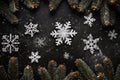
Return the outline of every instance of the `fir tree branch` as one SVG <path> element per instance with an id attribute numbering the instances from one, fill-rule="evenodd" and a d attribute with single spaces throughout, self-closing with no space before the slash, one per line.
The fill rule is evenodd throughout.
<path id="1" fill-rule="evenodd" d="M 107 1 L 104 1 L 100 11 L 101 17 L 101 21 L 104 26 L 113 26 L 115 23 L 115 12 L 111 9 L 109 7 Z"/>
<path id="2" fill-rule="evenodd" d="M 55 73 L 56 75 L 54 77 L 55 80 L 63 80 L 65 78 L 66 74 L 66 69 L 65 65 L 61 64 L 62 65 L 59 65 Z"/>
<path id="3" fill-rule="evenodd" d="M 70 72 L 72 73 L 68 74 L 64 80 L 75 80 L 73 79 L 78 78 L 79 74 L 79 72 L 77 71 L 73 72 Z M 80 80 L 82 80 L 81 78 Z"/>
<path id="4" fill-rule="evenodd" d="M 39 75 L 41 76 L 41 80 L 52 80 L 49 73 L 46 68 L 42 67 L 39 67 L 38 70 Z"/>
<path id="5" fill-rule="evenodd" d="M 99 10 L 101 7 L 101 3 L 102 5 L 103 0 L 93 0 L 91 5 L 91 9 L 94 11 Z"/>
<path id="6" fill-rule="evenodd" d="M 11 80 L 18 80 L 18 59 L 15 57 L 11 57 L 9 61 L 8 68 L 8 74 Z"/>
<path id="7" fill-rule="evenodd" d="M 96 73 L 97 71 L 97 76 L 98 80 L 108 80 L 105 75 L 104 73 L 103 66 L 100 64 L 96 64 L 95 67 Z"/>
<path id="8" fill-rule="evenodd" d="M 14 15 L 13 14 L 9 9 L 10 8 L 6 5 L 8 4 L 6 4 L 1 0 L 0 1 L 0 14 L 6 18 L 11 24 L 17 24 L 18 22 L 18 18 Z"/>
<path id="9" fill-rule="evenodd" d="M 104 66 L 104 68 L 105 74 L 108 79 L 109 80 L 113 80 L 114 76 L 114 71 L 113 66 L 111 60 L 107 57 L 106 57 L 103 62 Z"/>
<path id="10" fill-rule="evenodd" d="M 78 9 L 77 8 L 78 12 L 83 12 L 89 7 L 87 6 L 91 6 L 90 5 L 92 1 L 93 0 L 82 0 L 79 2 Z"/>
<path id="11" fill-rule="evenodd" d="M 34 80 L 34 76 L 33 71 L 31 66 L 28 65 L 24 68 L 24 72 L 22 78 L 19 80 Z"/>
<path id="12" fill-rule="evenodd" d="M 79 0 L 67 0 L 69 5 L 72 7 L 70 8 L 76 9 L 79 2 Z"/>
<path id="13" fill-rule="evenodd" d="M 119 64 L 116 70 L 116 71 L 115 75 L 114 80 L 120 80 L 120 64 Z"/>
<path id="14" fill-rule="evenodd" d="M 63 0 L 49 0 L 49 10 L 52 11 L 56 10 L 56 9 L 62 1 Z"/>
<path id="15" fill-rule="evenodd" d="M 9 0 L 10 4 L 9 2 L 9 7 L 12 13 L 13 11 L 13 13 L 19 10 L 19 0 Z"/>
<path id="16" fill-rule="evenodd" d="M 8 80 L 8 77 L 6 72 L 3 66 L 1 64 L 0 67 L 0 80 Z"/>
<path id="17" fill-rule="evenodd" d="M 95 74 L 85 62 L 81 59 L 76 59 L 75 64 L 76 62 L 76 65 L 81 73 L 83 74 L 86 79 L 87 77 L 87 80 L 98 80 Z"/>
<path id="18" fill-rule="evenodd" d="M 39 4 L 39 0 L 22 0 L 20 1 L 24 3 L 23 4 L 27 6 L 27 7 L 31 9 L 35 9 L 38 8 Z"/>
<path id="19" fill-rule="evenodd" d="M 57 64 L 54 60 L 50 60 L 52 61 L 49 61 L 48 66 L 48 72 L 49 72 L 52 79 L 53 80 L 54 80 L 53 77 L 54 79 L 56 68 L 57 70 Z"/>

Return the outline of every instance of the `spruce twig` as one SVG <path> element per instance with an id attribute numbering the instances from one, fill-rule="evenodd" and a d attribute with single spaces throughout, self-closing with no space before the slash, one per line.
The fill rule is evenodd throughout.
<path id="1" fill-rule="evenodd" d="M 62 1 L 63 0 L 49 0 L 49 10 L 52 11 L 56 10 L 56 9 Z"/>
<path id="2" fill-rule="evenodd" d="M 30 65 L 28 65 L 24 68 L 24 72 L 22 78 L 19 80 L 34 80 L 34 76 L 32 68 Z"/>
<path id="3" fill-rule="evenodd" d="M 89 6 L 91 5 L 89 4 L 93 1 L 91 0 L 82 0 L 79 2 L 78 9 L 77 8 L 78 12 L 84 12 L 88 7 Z"/>
<path id="4" fill-rule="evenodd" d="M 104 66 L 104 68 L 105 74 L 108 79 L 109 80 L 113 80 L 114 76 L 114 71 L 113 66 L 111 60 L 107 57 L 106 57 L 103 62 Z"/>
<path id="5" fill-rule="evenodd" d="M 19 10 L 19 0 L 9 0 L 10 4 L 9 2 L 9 7 L 12 13 L 13 11 L 13 13 Z"/>
<path id="6" fill-rule="evenodd" d="M 101 21 L 104 26 L 113 26 L 115 23 L 115 12 L 111 9 L 110 9 L 108 4 L 107 1 L 104 1 L 101 8 L 100 12 L 101 16 Z"/>
<path id="7" fill-rule="evenodd" d="M 18 59 L 15 57 L 11 57 L 9 61 L 8 68 L 8 74 L 11 80 L 18 80 Z"/>
<path id="8" fill-rule="evenodd" d="M 105 75 L 104 72 L 102 64 L 96 64 L 95 67 L 96 73 L 97 71 L 97 76 L 98 80 L 108 80 Z"/>
<path id="9" fill-rule="evenodd" d="M 54 60 L 50 60 L 52 61 L 49 61 L 48 66 L 48 71 L 52 79 L 53 80 L 54 80 L 53 77 L 54 79 L 56 68 L 57 70 L 57 64 Z"/>
<path id="10" fill-rule="evenodd" d="M 119 64 L 116 71 L 115 75 L 114 80 L 120 80 L 120 64 Z"/>
<path id="11" fill-rule="evenodd" d="M 42 67 L 39 67 L 38 70 L 39 75 L 41 76 L 41 80 L 52 80 L 49 73 L 46 68 Z"/>
<path id="12" fill-rule="evenodd" d="M 72 7 L 70 8 L 76 9 L 79 2 L 79 0 L 67 0 L 69 5 Z"/>
<path id="13" fill-rule="evenodd" d="M 3 66 L 1 64 L 0 67 L 0 80 L 8 80 L 8 77 L 6 72 Z"/>
<path id="14" fill-rule="evenodd" d="M 39 4 L 39 0 L 22 0 L 20 1 L 24 3 L 23 4 L 27 6 L 27 7 L 31 9 L 35 9 L 38 8 Z"/>
<path id="15" fill-rule="evenodd" d="M 76 65 L 81 73 L 85 76 L 84 77 L 88 79 L 89 80 L 98 80 L 95 74 L 85 62 L 81 59 L 76 59 L 75 64 L 76 62 Z"/>
<path id="16" fill-rule="evenodd" d="M 10 8 L 6 5 L 8 4 L 6 4 L 1 0 L 0 1 L 0 14 L 6 18 L 11 24 L 17 24 L 18 22 L 18 18 L 14 15 L 13 14 L 9 9 Z"/>
<path id="17" fill-rule="evenodd" d="M 62 65 L 59 65 L 55 73 L 56 75 L 54 77 L 55 80 L 63 80 L 66 76 L 66 69 L 65 65 L 61 64 Z"/>
<path id="18" fill-rule="evenodd" d="M 101 7 L 101 3 L 102 5 L 103 0 L 93 0 L 91 5 L 91 9 L 94 11 L 99 10 Z"/>
<path id="19" fill-rule="evenodd" d="M 78 78 L 79 74 L 79 72 L 77 71 L 73 72 L 70 72 L 72 73 L 68 74 L 64 80 L 75 80 L 73 79 Z M 80 80 L 81 80 L 81 79 L 80 78 Z"/>

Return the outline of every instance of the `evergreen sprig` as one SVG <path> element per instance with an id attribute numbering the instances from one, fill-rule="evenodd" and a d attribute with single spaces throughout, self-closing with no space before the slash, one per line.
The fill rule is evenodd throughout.
<path id="1" fill-rule="evenodd" d="M 76 59 L 75 63 L 78 68 L 79 72 L 82 74 L 84 74 L 82 75 L 86 78 L 84 79 L 91 80 L 120 80 L 120 66 L 119 64 L 116 71 L 114 74 L 114 70 L 112 62 L 110 59 L 111 58 L 105 57 L 102 64 L 99 64 L 99 63 L 95 65 L 95 69 L 96 73 L 95 74 L 93 69 L 92 71 L 89 66 L 81 59 Z"/>

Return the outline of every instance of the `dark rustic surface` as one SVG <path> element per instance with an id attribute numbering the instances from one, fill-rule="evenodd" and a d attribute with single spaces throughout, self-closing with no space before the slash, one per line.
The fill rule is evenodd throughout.
<path id="1" fill-rule="evenodd" d="M 90 54 L 89 50 L 85 51 L 83 49 L 85 45 L 82 40 L 83 39 L 87 39 L 87 36 L 91 33 L 95 39 L 99 37 L 102 38 L 98 43 L 98 45 L 100 48 L 103 54 L 104 55 L 110 57 L 113 63 L 115 69 L 120 62 L 120 35 L 119 37 L 120 29 L 120 24 L 119 26 L 120 19 L 119 17 L 120 15 L 117 15 L 117 18 L 116 23 L 114 27 L 116 31 L 118 34 L 117 39 L 110 40 L 108 36 L 107 37 L 109 29 L 103 29 L 100 20 L 99 13 L 95 13 L 94 16 L 96 18 L 96 22 L 94 23 L 92 28 L 91 28 L 87 25 L 85 25 L 83 24 L 85 20 L 83 16 L 88 15 L 89 13 L 87 10 L 85 14 L 79 14 L 76 12 L 70 9 L 70 8 L 65 1 L 60 5 L 60 7 L 55 12 L 51 14 L 48 9 L 48 4 L 44 3 L 46 2 L 42 2 L 41 1 L 40 6 L 37 10 L 31 11 L 24 7 L 21 7 L 21 9 L 19 13 L 17 13 L 18 16 L 20 21 L 18 25 L 14 26 L 9 24 L 6 20 L 1 17 L 0 20 L 0 43 L 2 42 L 2 35 L 6 35 L 12 33 L 12 34 L 16 34 L 20 36 L 20 39 L 19 52 L 15 52 L 11 54 L 2 52 L 2 45 L 0 44 L 0 50 L 1 54 L 0 59 L 0 64 L 5 65 L 3 66 L 7 67 L 9 58 L 12 56 L 17 56 L 19 60 L 19 63 L 20 75 L 26 65 L 28 64 L 32 65 L 36 75 L 35 74 L 36 79 L 38 79 L 38 75 L 36 71 L 38 66 L 40 65 L 43 66 L 47 66 L 48 61 L 52 59 L 56 60 L 59 64 L 62 63 L 66 64 L 69 73 L 70 71 L 71 70 L 76 70 L 74 62 L 76 58 L 81 58 L 84 60 L 93 68 L 96 62 L 95 60 L 100 57 L 96 57 L 91 54 Z M 50 34 L 55 28 L 54 24 L 57 21 L 64 23 L 67 21 L 71 21 L 72 25 L 72 28 L 78 32 L 78 34 L 73 38 L 71 46 L 64 45 L 64 44 L 57 47 L 56 45 L 55 47 L 55 39 L 50 36 Z M 39 25 L 38 29 L 41 31 L 38 33 L 32 38 L 28 35 L 24 35 L 25 29 L 23 25 L 31 21 L 34 23 L 38 23 Z M 39 63 L 30 63 L 30 59 L 28 58 L 31 54 L 32 51 L 39 51 L 39 53 L 42 57 L 43 58 L 39 59 Z M 45 38 L 45 46 L 39 47 L 35 42 L 36 38 Z M 67 60 L 63 58 L 63 54 L 66 52 L 70 53 L 73 57 L 73 59 L 69 59 Z M 94 53 L 97 54 L 97 52 Z"/>

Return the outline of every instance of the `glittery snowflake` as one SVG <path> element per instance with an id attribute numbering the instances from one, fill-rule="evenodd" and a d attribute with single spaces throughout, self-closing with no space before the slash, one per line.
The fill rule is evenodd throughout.
<path id="1" fill-rule="evenodd" d="M 108 35 L 110 38 L 110 40 L 114 40 L 112 39 L 117 38 L 118 33 L 115 32 L 115 30 L 111 31 L 109 31 Z"/>
<path id="2" fill-rule="evenodd" d="M 31 21 L 28 25 L 24 25 L 24 26 L 26 29 L 25 35 L 28 34 L 32 37 L 33 37 L 35 33 L 36 33 L 40 31 L 37 29 L 38 24 L 33 24 Z"/>
<path id="3" fill-rule="evenodd" d="M 95 49 L 98 50 L 99 50 L 99 48 L 97 44 L 98 41 L 99 43 L 100 38 L 93 39 L 93 37 L 90 33 L 88 37 L 87 36 L 88 40 L 84 39 L 83 38 L 83 42 L 87 45 L 84 47 L 84 50 L 90 50 L 90 53 L 93 54 L 94 54 Z"/>
<path id="4" fill-rule="evenodd" d="M 84 16 L 84 18 L 87 20 L 83 23 L 86 24 L 88 24 L 91 28 L 93 23 L 94 22 L 97 20 L 94 18 L 92 18 L 93 16 L 91 12 L 88 16 Z"/>
<path id="5" fill-rule="evenodd" d="M 31 63 L 35 62 L 38 63 L 38 59 L 40 59 L 42 57 L 38 55 L 40 53 L 38 52 L 31 52 L 31 56 L 29 56 L 29 59 L 31 59 Z"/>
<path id="6" fill-rule="evenodd" d="M 70 39 L 78 33 L 72 29 L 71 28 L 71 22 L 69 21 L 64 24 L 62 24 L 58 22 L 56 22 L 56 26 L 55 24 L 57 30 L 54 30 L 50 35 L 54 37 L 55 39 L 56 37 L 56 44 L 57 46 L 63 43 L 63 42 L 69 45 L 71 45 L 72 39 Z"/>
<path id="7" fill-rule="evenodd" d="M 19 37 L 18 35 L 14 35 L 10 34 L 8 35 L 3 35 L 2 38 L 3 42 L 1 43 L 3 46 L 2 51 L 5 52 L 10 52 L 8 53 L 17 52 L 19 50 L 18 45 L 21 43 L 18 41 Z"/>

